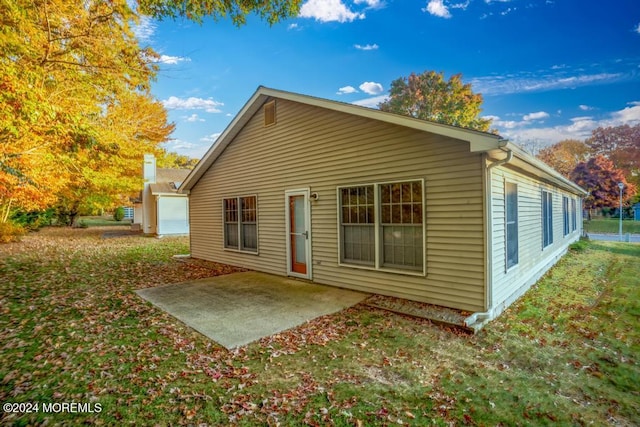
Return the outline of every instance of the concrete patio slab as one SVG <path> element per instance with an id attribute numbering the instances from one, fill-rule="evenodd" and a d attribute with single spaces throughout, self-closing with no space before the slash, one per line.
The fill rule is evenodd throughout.
<path id="1" fill-rule="evenodd" d="M 245 345 L 264 337 L 292 328 L 317 317 L 336 312 L 356 304 L 367 298 L 368 294 L 327 286 L 319 285 L 293 279 L 256 272 L 242 272 L 188 282 L 138 290 L 136 291 L 140 296 L 216 342 L 229 349 Z"/>

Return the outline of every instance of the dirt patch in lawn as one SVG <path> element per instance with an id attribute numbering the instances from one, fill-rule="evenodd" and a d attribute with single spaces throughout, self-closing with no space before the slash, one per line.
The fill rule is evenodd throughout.
<path id="1" fill-rule="evenodd" d="M 466 326 L 464 320 L 473 313 L 445 307 L 398 298 L 389 297 L 380 295 L 373 295 L 365 301 L 366 305 L 377 308 L 415 317 L 427 319 L 438 325 L 455 327 L 470 332 L 474 331 Z"/>

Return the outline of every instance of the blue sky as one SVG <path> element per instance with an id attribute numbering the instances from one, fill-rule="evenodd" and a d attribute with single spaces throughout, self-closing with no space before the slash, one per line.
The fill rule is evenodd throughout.
<path id="1" fill-rule="evenodd" d="M 527 147 L 544 145 L 568 138 L 585 139 L 595 127 L 640 124 L 640 3 L 636 0 L 415 0 L 304 0 L 299 16 L 270 27 L 255 17 L 249 17 L 247 25 L 237 28 L 229 22 L 207 20 L 200 25 L 185 20 L 163 21 L 143 20 L 137 29 L 139 39 L 162 55 L 161 71 L 152 89 L 153 94 L 163 102 L 176 126 L 172 141 L 166 144 L 168 150 L 200 158 L 260 85 L 373 107 L 385 97 L 392 81 L 399 77 L 428 70 L 443 71 L 447 77 L 460 72 L 465 82 L 471 83 L 474 91 L 484 95 L 483 115 L 491 118 L 502 136 Z"/>

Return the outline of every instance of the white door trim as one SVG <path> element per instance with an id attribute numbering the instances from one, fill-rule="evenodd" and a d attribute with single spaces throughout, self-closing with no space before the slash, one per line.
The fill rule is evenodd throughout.
<path id="1" fill-rule="evenodd" d="M 284 205 L 285 212 L 286 248 L 286 261 L 287 275 L 307 279 L 312 279 L 312 262 L 311 241 L 312 237 L 311 228 L 311 217 L 310 192 L 309 188 L 285 190 Z M 306 268 L 306 274 L 293 271 L 292 260 L 292 251 L 290 235 L 291 233 L 291 219 L 289 201 L 290 196 L 300 196 L 304 196 L 305 217 L 304 220 L 306 236 L 305 242 Z"/>

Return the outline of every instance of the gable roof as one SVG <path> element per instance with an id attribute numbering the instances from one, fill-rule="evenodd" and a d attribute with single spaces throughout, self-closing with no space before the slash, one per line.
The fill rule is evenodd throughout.
<path id="1" fill-rule="evenodd" d="M 481 152 L 512 151 L 515 158 L 525 165 L 524 169 L 578 194 L 586 194 L 582 189 L 542 162 L 534 158 L 512 143 L 495 134 L 453 126 L 382 111 L 377 109 L 290 92 L 260 86 L 194 168 L 177 190 L 181 193 L 188 193 L 222 153 L 265 102 L 273 98 L 282 99 L 375 120 L 468 142 L 471 152 Z"/>

